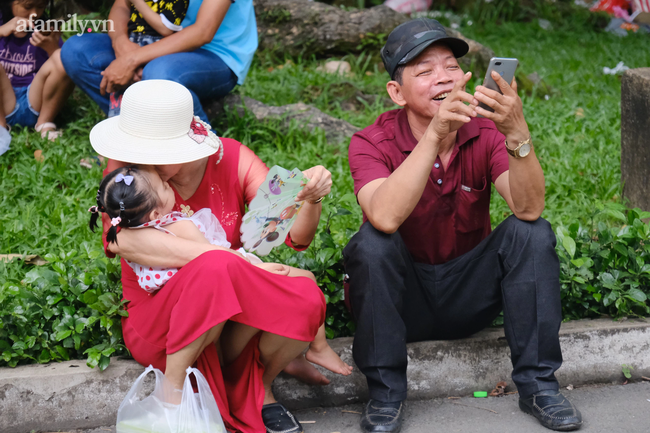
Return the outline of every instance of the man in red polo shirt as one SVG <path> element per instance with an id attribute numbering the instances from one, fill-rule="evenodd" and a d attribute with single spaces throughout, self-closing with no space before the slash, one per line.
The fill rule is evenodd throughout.
<path id="1" fill-rule="evenodd" d="M 567 431 L 581 427 L 581 413 L 560 393 L 554 373 L 563 363 L 558 335 L 562 316 L 560 300 L 559 263 L 555 250 L 555 236 L 548 222 L 540 218 L 544 205 L 545 184 L 542 169 L 537 160 L 514 80 L 509 86 L 496 72 L 492 75 L 504 94 L 478 86 L 473 96 L 464 90 L 472 73 L 464 74 L 456 60 L 469 51 L 466 42 L 449 36 L 436 20 L 418 19 L 400 25 L 391 33 L 380 54 L 391 78 L 386 87 L 391 99 L 403 108 L 381 114 L 375 123 L 353 136 L 349 149 L 349 161 L 358 201 L 365 217 L 363 225 L 344 250 L 346 271 L 349 275 L 351 305 L 357 322 L 353 351 L 356 364 L 367 378 L 370 396 L 360 423 L 365 432 L 397 432 L 401 427 L 407 390 L 407 341 L 464 338 L 490 325 L 503 309 L 504 326 L 513 364 L 512 377 L 520 393 L 519 408 L 537 417 L 546 428 Z M 489 211 L 492 183 L 514 213 L 491 232 Z M 478 106 L 479 101 L 494 109 L 494 113 Z"/>

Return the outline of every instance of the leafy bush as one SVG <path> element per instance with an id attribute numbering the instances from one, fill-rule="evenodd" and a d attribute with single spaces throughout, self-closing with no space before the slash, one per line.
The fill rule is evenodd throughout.
<path id="1" fill-rule="evenodd" d="M 83 243 L 81 252 L 74 250 L 56 255 L 48 254 L 44 258 L 51 263 L 46 266 L 33 267 L 20 279 L 15 270 L 0 261 L 0 275 L 4 281 L 0 287 L 0 366 L 7 365 L 13 367 L 19 364 L 35 362 L 42 363 L 82 358 L 87 354 L 87 364 L 92 367 L 99 366 L 102 371 L 109 365 L 111 355 L 126 353 L 122 338 L 120 317 L 128 315 L 122 306 L 128 301 L 121 301 L 120 269 L 117 260 L 108 260 L 101 250 L 94 249 L 87 243 Z"/>
<path id="2" fill-rule="evenodd" d="M 341 236 L 337 236 L 332 230 L 332 224 L 338 217 L 353 214 L 344 205 L 356 205 L 356 199 L 353 193 L 347 193 L 338 199 L 334 196 L 330 198 L 323 211 L 327 219 L 325 225 L 307 250 L 300 253 L 296 253 L 288 248 L 280 249 L 270 255 L 268 260 L 304 269 L 308 269 L 314 274 L 327 302 L 326 331 L 327 339 L 352 335 L 355 329 L 355 325 L 345 305 L 343 283 L 345 272 L 343 262 L 342 251 L 358 228 L 342 228 Z"/>
<path id="3" fill-rule="evenodd" d="M 650 217 L 650 212 L 643 212 L 639 209 L 629 210 L 626 215 L 622 213 L 619 206 L 597 204 L 597 210 L 592 214 L 586 227 L 576 222 L 567 227 L 557 227 L 558 249 L 561 266 L 562 300 L 564 320 L 608 315 L 616 318 L 626 316 L 650 316 L 650 307 L 648 300 L 650 293 L 650 225 L 641 221 Z M 624 224 L 620 227 L 613 227 L 598 219 L 613 218 Z"/>

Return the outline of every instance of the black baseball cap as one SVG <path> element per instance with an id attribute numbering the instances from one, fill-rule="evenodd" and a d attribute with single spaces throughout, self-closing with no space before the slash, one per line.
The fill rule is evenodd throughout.
<path id="1" fill-rule="evenodd" d="M 445 28 L 437 21 L 433 19 L 423 18 L 418 18 L 399 25 L 389 35 L 386 43 L 381 50 L 381 56 L 385 67 L 392 79 L 395 71 L 399 65 L 404 65 L 415 58 L 428 47 L 435 42 L 444 42 L 451 50 L 456 58 L 464 56 L 469 50 L 469 46 L 464 40 L 454 37 L 448 35 Z"/>

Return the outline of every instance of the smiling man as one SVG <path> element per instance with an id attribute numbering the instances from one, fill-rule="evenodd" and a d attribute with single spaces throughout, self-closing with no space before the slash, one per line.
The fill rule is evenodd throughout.
<path id="1" fill-rule="evenodd" d="M 540 218 L 544 205 L 544 175 L 537 159 L 514 80 L 509 85 L 497 74 L 492 75 L 504 94 L 478 86 L 473 96 L 464 90 L 472 73 L 463 73 L 456 59 L 466 54 L 469 46 L 460 39 L 450 37 L 436 20 L 417 19 L 398 26 L 390 35 L 380 54 L 391 78 L 386 87 L 391 99 L 403 108 L 383 113 L 373 124 L 353 136 L 349 149 L 349 161 L 358 201 L 363 211 L 364 223 L 344 251 L 346 269 L 350 279 L 350 299 L 357 326 L 353 350 L 355 362 L 367 379 L 370 395 L 360 423 L 365 432 L 397 432 L 401 428 L 407 391 L 407 342 L 466 337 L 486 327 L 503 311 L 505 334 L 511 350 L 512 376 L 520 395 L 519 406 L 549 428 L 564 431 L 578 429 L 582 422 L 580 412 L 561 394 L 554 374 L 563 361 L 558 336 L 562 316 L 560 300 L 559 264 L 555 249 L 555 237 L 549 223 Z M 489 209 L 492 183 L 514 213 L 491 232 Z M 493 109 L 494 113 L 478 107 L 480 101 Z"/>

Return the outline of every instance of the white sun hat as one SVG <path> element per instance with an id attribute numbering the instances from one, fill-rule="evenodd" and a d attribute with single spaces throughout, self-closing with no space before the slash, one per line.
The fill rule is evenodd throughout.
<path id="1" fill-rule="evenodd" d="M 190 92 L 182 84 L 166 80 L 145 80 L 133 84 L 123 94 L 119 115 L 102 121 L 95 125 L 90 133 L 90 143 L 97 153 L 108 158 L 129 163 L 155 165 L 179 164 L 195 161 L 218 152 L 223 153 L 223 147 L 221 141 L 208 124 L 193 115 L 193 100 Z"/>

